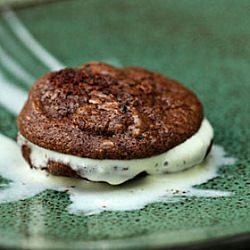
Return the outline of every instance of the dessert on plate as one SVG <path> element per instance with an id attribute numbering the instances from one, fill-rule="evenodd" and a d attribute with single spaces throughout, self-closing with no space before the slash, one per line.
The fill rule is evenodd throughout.
<path id="1" fill-rule="evenodd" d="M 213 129 L 204 116 L 202 105 L 194 93 L 176 81 L 139 67 L 133 67 L 117 68 L 107 64 L 96 62 L 90 62 L 78 68 L 68 68 L 55 72 L 49 73 L 39 79 L 32 87 L 27 101 L 18 117 L 17 123 L 19 131 L 18 138 L 18 143 L 21 147 L 23 156 L 32 168 L 43 169 L 54 175 L 58 175 L 83 178 L 92 181 L 101 181 L 113 184 L 120 184 L 144 172 L 148 174 L 164 174 L 183 170 L 191 167 L 203 161 L 211 148 L 213 136 Z"/>

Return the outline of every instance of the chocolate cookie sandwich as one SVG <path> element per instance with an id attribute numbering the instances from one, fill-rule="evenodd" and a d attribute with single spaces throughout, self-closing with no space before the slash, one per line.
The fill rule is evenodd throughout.
<path id="1" fill-rule="evenodd" d="M 213 130 L 208 121 L 204 118 L 202 105 L 195 94 L 177 82 L 161 75 L 138 67 L 117 68 L 103 63 L 92 62 L 75 69 L 69 68 L 47 74 L 38 80 L 32 87 L 27 101 L 17 119 L 19 131 L 18 142 L 21 147 L 23 156 L 32 168 L 44 169 L 55 175 L 78 177 L 94 181 L 103 181 L 112 184 L 119 184 L 133 178 L 143 172 L 154 175 L 163 174 L 184 170 L 202 162 L 206 156 L 212 144 Z"/>

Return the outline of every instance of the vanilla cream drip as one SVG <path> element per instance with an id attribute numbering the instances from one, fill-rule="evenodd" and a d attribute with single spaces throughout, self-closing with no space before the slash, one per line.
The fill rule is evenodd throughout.
<path id="1" fill-rule="evenodd" d="M 193 186 L 205 183 L 209 180 L 216 177 L 218 168 L 223 165 L 230 165 L 234 163 L 235 159 L 225 156 L 225 152 L 221 146 L 213 145 L 211 152 L 203 163 L 181 172 L 162 175 L 149 175 L 140 179 L 137 179 L 115 187 L 105 183 L 97 183 L 79 179 L 53 176 L 46 173 L 46 171 L 30 169 L 28 165 L 24 160 L 21 154 L 20 149 L 14 141 L 0 134 L 0 176 L 11 181 L 7 184 L 0 184 L 0 203 L 12 202 L 29 198 L 48 189 L 67 192 L 69 196 L 71 203 L 67 208 L 70 213 L 82 213 L 86 215 L 98 213 L 105 211 L 124 211 L 140 209 L 149 204 L 156 202 L 176 202 L 185 196 L 206 197 L 214 197 L 229 196 L 230 192 L 194 188 Z"/>
<path id="2" fill-rule="evenodd" d="M 81 176 L 92 181 L 103 181 L 115 185 L 120 184 L 128 180 L 133 178 L 141 172 L 145 172 L 151 175 L 159 175 L 181 171 L 191 167 L 203 161 L 209 146 L 213 137 L 213 130 L 207 119 L 204 119 L 199 130 L 189 139 L 177 146 L 164 153 L 152 157 L 139 159 L 125 160 L 111 160 L 107 159 L 101 160 L 77 157 L 78 156 L 69 155 L 46 149 L 32 143 L 19 134 L 18 139 L 18 143 L 20 146 L 25 145 L 29 146 L 31 151 L 30 158 L 32 165 L 38 168 L 43 169 L 47 167 L 48 161 L 56 161 L 68 165 Z"/>

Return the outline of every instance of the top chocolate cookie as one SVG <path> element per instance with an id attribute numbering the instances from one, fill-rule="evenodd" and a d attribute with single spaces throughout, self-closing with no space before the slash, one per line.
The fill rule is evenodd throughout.
<path id="1" fill-rule="evenodd" d="M 52 150 L 67 154 L 96 159 L 136 159 L 150 157 L 164 152 L 183 142 L 197 132 L 201 124 L 203 117 L 202 105 L 192 92 L 174 80 L 169 79 L 159 74 L 137 67 L 129 67 L 120 69 L 103 63 L 92 62 L 75 69 L 66 69 L 56 72 L 49 73 L 38 80 L 33 86 L 30 92 L 29 97 L 18 118 L 18 127 L 21 134 L 30 141 L 39 146 Z"/>

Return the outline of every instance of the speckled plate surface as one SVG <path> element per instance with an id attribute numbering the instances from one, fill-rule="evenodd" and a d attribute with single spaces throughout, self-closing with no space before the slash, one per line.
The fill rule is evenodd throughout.
<path id="1" fill-rule="evenodd" d="M 4 248 L 45 249 L 95 249 L 176 248 L 213 248 L 234 246 L 238 249 L 249 246 L 250 220 L 250 149 L 249 145 L 250 131 L 250 104 L 249 100 L 250 84 L 250 28 L 250 1 L 213 0 L 209 1 L 151 1 L 147 0 L 127 1 L 103 1 L 99 0 L 87 1 L 61 1 L 43 4 L 21 5 L 17 8 L 2 10 L 0 18 L 0 76 L 8 80 L 12 85 L 27 91 L 33 79 L 49 71 L 65 65 L 76 66 L 90 60 L 99 60 L 119 65 L 138 65 L 164 73 L 182 82 L 194 90 L 203 102 L 206 114 L 215 127 L 215 142 L 223 146 L 230 155 L 237 158 L 237 162 L 233 166 L 221 168 L 219 177 L 199 187 L 231 191 L 233 196 L 221 198 L 188 198 L 182 202 L 165 204 L 160 203 L 152 204 L 141 210 L 126 212 L 104 212 L 98 215 L 84 216 L 68 214 L 66 208 L 70 201 L 67 194 L 49 190 L 30 199 L 12 203 L 0 204 L 0 246 Z M 15 116 L 0 104 L 0 132 L 12 138 L 16 136 Z M 29 33 L 33 36 L 35 43 L 30 42 Z M 23 28 L 28 32 L 25 37 Z M 0 177 L 0 183 L 6 181 Z"/>

